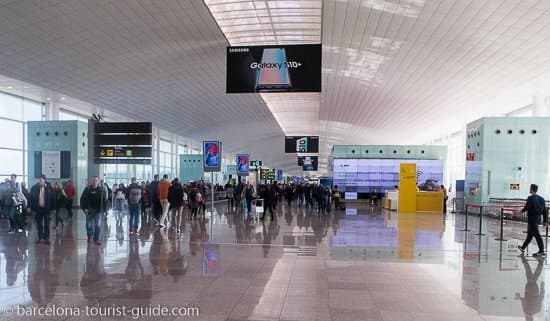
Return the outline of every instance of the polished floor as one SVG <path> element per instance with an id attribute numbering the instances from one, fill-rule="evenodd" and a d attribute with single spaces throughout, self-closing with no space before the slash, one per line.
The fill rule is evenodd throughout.
<path id="1" fill-rule="evenodd" d="M 87 245 L 83 214 L 79 213 L 61 229 L 51 231 L 51 245 L 35 244 L 36 232 L 33 225 L 27 233 L 8 235 L 5 220 L 0 227 L 0 320 L 7 320 L 116 320 L 132 318 L 114 315 L 114 310 L 94 318 L 62 311 L 55 316 L 41 317 L 23 313 L 23 308 L 51 306 L 84 309 L 88 307 L 197 307 L 200 315 L 171 314 L 162 320 L 373 320 L 389 321 L 426 320 L 548 320 L 550 303 L 545 287 L 548 283 L 547 261 L 519 255 L 515 247 L 524 236 L 525 224 L 508 222 L 504 229 L 505 242 L 496 241 L 500 228 L 498 220 L 486 219 L 482 225 L 483 236 L 477 236 L 479 219 L 473 215 L 468 222 L 471 231 L 461 231 L 465 225 L 464 215 L 400 214 L 375 208 L 334 212 L 319 215 L 308 209 L 279 206 L 276 219 L 258 223 L 228 209 L 222 202 L 212 216 L 208 212 L 205 219 L 184 220 L 180 237 L 172 231 L 157 230 L 147 218 L 137 238 L 128 237 L 126 213 L 108 213 L 102 246 Z M 160 320 L 158 316 L 145 313 L 138 320 Z M 530 253 L 536 250 L 533 242 Z"/>

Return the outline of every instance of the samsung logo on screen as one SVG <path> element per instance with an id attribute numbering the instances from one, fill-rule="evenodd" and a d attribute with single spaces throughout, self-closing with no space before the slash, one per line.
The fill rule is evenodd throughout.
<path id="1" fill-rule="evenodd" d="M 253 69 L 279 69 L 279 70 L 285 67 L 289 69 L 294 68 L 298 68 L 303 65 L 301 64 L 303 63 L 292 61 L 287 61 L 289 62 L 281 63 L 259 63 L 255 62 L 251 63 L 250 68 Z"/>
<path id="2" fill-rule="evenodd" d="M 249 52 L 249 48 L 230 48 L 229 51 L 231 53 L 236 53 Z"/>

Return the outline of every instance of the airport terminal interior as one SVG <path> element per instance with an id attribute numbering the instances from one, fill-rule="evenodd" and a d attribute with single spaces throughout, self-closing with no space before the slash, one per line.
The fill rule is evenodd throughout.
<path id="1" fill-rule="evenodd" d="M 550 0 L 0 0 L 0 320 L 109 320 L 316 321 L 550 321 L 550 274 L 545 250 L 549 241 L 550 171 Z"/>

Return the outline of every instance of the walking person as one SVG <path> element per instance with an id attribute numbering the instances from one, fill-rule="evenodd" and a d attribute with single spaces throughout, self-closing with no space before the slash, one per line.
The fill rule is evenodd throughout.
<path id="1" fill-rule="evenodd" d="M 292 202 L 294 197 L 294 193 L 293 188 L 291 185 L 288 185 L 285 190 L 285 194 L 287 201 L 289 209 L 290 207 L 291 209 Z"/>
<path id="2" fill-rule="evenodd" d="M 171 228 L 173 228 L 178 235 L 180 233 L 181 217 L 183 210 L 183 204 L 184 192 L 183 187 L 180 182 L 178 178 L 174 178 L 170 187 L 168 191 L 168 200 L 170 204 L 170 208 L 172 209 L 172 224 Z"/>
<path id="3" fill-rule="evenodd" d="M 525 243 L 517 248 L 523 253 L 534 236 L 537 243 L 539 250 L 538 252 L 533 254 L 534 257 L 542 257 L 546 256 L 544 249 L 544 244 L 538 227 L 541 222 L 541 215 L 543 218 L 543 224 L 546 225 L 548 220 L 548 214 L 546 210 L 546 204 L 544 198 L 543 198 L 537 194 L 538 188 L 537 184 L 531 184 L 530 189 L 530 195 L 527 199 L 525 206 L 520 212 L 527 212 L 528 227 L 527 236 L 524 242 Z"/>
<path id="4" fill-rule="evenodd" d="M 251 211 L 251 203 L 254 198 L 255 191 L 253 185 L 248 182 L 245 188 L 245 199 L 247 211 L 247 213 L 250 213 Z"/>
<path id="5" fill-rule="evenodd" d="M 38 182 L 31 188 L 30 195 L 29 207 L 28 211 L 36 213 L 35 214 L 37 225 L 38 238 L 36 243 L 41 243 L 50 244 L 49 239 L 49 230 L 50 216 L 55 210 L 55 194 L 52 187 L 47 181 L 45 175 L 41 175 Z"/>
<path id="6" fill-rule="evenodd" d="M 241 201 L 241 195 L 243 187 L 243 185 L 240 181 L 233 189 L 233 196 L 235 200 L 235 212 L 237 212 L 240 208 L 242 206 Z"/>
<path id="7" fill-rule="evenodd" d="M 66 207 L 68 215 L 68 218 L 71 219 L 73 215 L 72 211 L 74 199 L 76 195 L 76 190 L 73 183 L 71 179 L 69 179 L 64 189 L 64 191 L 66 195 Z"/>
<path id="8" fill-rule="evenodd" d="M 270 210 L 271 220 L 274 220 L 276 216 L 274 216 L 273 210 L 273 206 L 275 197 L 273 187 L 270 185 L 266 185 L 262 191 L 261 196 L 264 200 L 264 208 L 263 215 L 260 219 L 262 221 L 267 214 L 267 210 Z"/>
<path id="9" fill-rule="evenodd" d="M 62 218 L 61 217 L 61 210 L 66 208 L 66 205 L 67 197 L 64 190 L 62 186 L 59 182 L 56 182 L 54 186 L 55 196 L 56 194 L 55 215 L 55 224 L 54 229 L 57 229 L 60 223 L 62 228 L 64 227 L 64 223 Z"/>
<path id="10" fill-rule="evenodd" d="M 151 198 L 151 207 L 153 214 L 153 219 L 158 226 L 162 209 L 159 198 L 158 197 L 158 192 L 159 176 L 160 175 L 156 174 L 154 176 L 154 180 L 151 182 L 150 187 L 149 194 Z"/>
<path id="11" fill-rule="evenodd" d="M 149 214 L 151 206 L 151 198 L 149 193 L 150 189 L 150 183 L 148 182 L 142 182 L 141 187 L 142 185 L 142 215 L 144 215 Z"/>
<path id="12" fill-rule="evenodd" d="M 133 177 L 131 180 L 131 183 L 128 188 L 128 193 L 129 225 L 129 236 L 137 236 L 140 221 L 140 217 L 142 209 L 143 189 L 137 182 L 137 178 Z"/>
<path id="13" fill-rule="evenodd" d="M 303 185 L 304 184 L 300 184 L 296 186 L 296 191 L 298 199 L 298 207 L 301 208 L 303 207 L 305 199 L 305 189 Z"/>
<path id="14" fill-rule="evenodd" d="M 341 194 L 339 190 L 337 185 L 334 185 L 332 192 L 332 198 L 335 206 L 335 210 L 338 210 L 340 206 L 340 202 Z"/>
<path id="15" fill-rule="evenodd" d="M 447 211 L 447 203 L 448 197 L 447 192 L 443 184 L 442 186 L 441 184 L 440 188 L 440 192 L 443 193 L 443 213 L 446 213 Z"/>
<path id="16" fill-rule="evenodd" d="M 162 228 L 166 226 L 166 220 L 168 213 L 170 205 L 168 198 L 168 192 L 171 185 L 170 181 L 168 179 L 168 175 L 164 174 L 162 180 L 158 183 L 157 194 L 159 200 L 162 208 L 162 215 L 157 226 Z"/>
<path id="17" fill-rule="evenodd" d="M 100 236 L 101 230 L 101 226 L 106 207 L 105 205 L 108 197 L 105 192 L 105 189 L 99 185 L 99 177 L 93 176 L 91 185 L 84 190 L 81 196 L 80 203 L 82 209 L 86 216 L 86 224 L 88 243 L 94 241 L 97 246 L 101 245 Z"/>
<path id="18" fill-rule="evenodd" d="M 22 233 L 24 226 L 24 215 L 18 211 L 27 204 L 27 199 L 24 195 L 12 181 L 6 181 L 4 185 L 4 189 L 2 193 L 2 203 L 4 210 L 8 217 L 10 226 L 8 234 L 13 234 L 17 231 Z"/>

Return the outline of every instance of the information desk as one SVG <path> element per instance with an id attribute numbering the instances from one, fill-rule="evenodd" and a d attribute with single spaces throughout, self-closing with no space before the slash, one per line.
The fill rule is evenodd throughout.
<path id="1" fill-rule="evenodd" d="M 438 192 L 418 191 L 416 194 L 416 212 L 430 212 L 443 213 L 443 197 L 444 197 L 442 192 Z"/>

